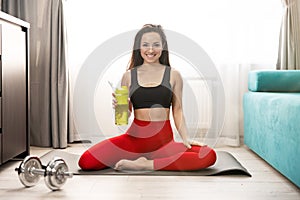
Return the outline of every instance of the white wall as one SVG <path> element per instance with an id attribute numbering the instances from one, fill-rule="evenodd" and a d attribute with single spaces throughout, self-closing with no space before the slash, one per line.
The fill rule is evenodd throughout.
<path id="1" fill-rule="evenodd" d="M 141 28 L 143 24 L 150 23 L 162 25 L 165 29 L 172 30 L 182 34 L 194 41 L 204 49 L 212 59 L 217 66 L 235 64 L 253 64 L 263 66 L 270 68 L 275 65 L 277 58 L 277 50 L 282 8 L 280 0 L 190 0 L 186 1 L 178 0 L 153 0 L 149 1 L 133 0 L 126 1 L 122 0 L 112 0 L 108 1 L 104 0 L 68 0 L 66 4 L 68 6 L 67 11 L 68 31 L 69 51 L 71 71 L 74 83 L 76 82 L 76 77 L 82 65 L 91 52 L 100 45 L 114 36 L 124 32 Z M 129 55 L 123 55 L 119 59 L 114 61 L 111 66 L 112 71 L 103 76 L 99 81 L 95 95 L 95 103 L 101 100 L 101 104 L 95 104 L 95 110 L 99 124 L 103 127 L 104 132 L 111 133 L 119 130 L 113 126 L 113 118 L 111 106 L 111 92 L 106 80 L 113 80 L 116 84 L 125 70 L 129 59 Z M 171 62 L 172 66 L 180 70 L 186 78 L 193 75 L 193 70 L 186 71 L 189 67 L 187 62 L 174 55 L 171 55 Z"/>
<path id="2" fill-rule="evenodd" d="M 268 62 L 273 61 L 277 53 L 278 36 L 281 20 L 281 0 L 190 0 L 186 1 L 178 0 L 152 0 L 151 2 L 136 0 L 125 1 L 119 0 L 102 1 L 96 0 L 68 0 L 68 20 L 69 50 L 71 58 L 71 62 L 75 65 L 82 63 L 89 53 L 106 40 L 116 35 L 130 30 L 139 29 L 143 24 L 148 23 L 160 24 L 166 29 L 173 30 L 183 34 L 195 41 L 206 50 L 213 59 L 229 62 L 245 60 L 253 62 Z"/>

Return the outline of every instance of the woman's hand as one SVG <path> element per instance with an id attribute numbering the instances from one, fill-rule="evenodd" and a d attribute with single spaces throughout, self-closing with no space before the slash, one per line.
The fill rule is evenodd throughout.
<path id="1" fill-rule="evenodd" d="M 115 93 L 112 93 L 112 98 L 113 96 L 112 101 L 112 105 L 113 109 L 116 109 L 117 103 L 116 96 L 115 98 Z M 132 105 L 132 104 L 130 100 L 130 98 L 128 98 L 128 105 L 129 103 L 128 111 L 128 115 L 129 113 L 128 117 L 132 116 L 131 115 L 132 109 L 131 111 Z"/>
<path id="2" fill-rule="evenodd" d="M 192 145 L 197 146 L 207 146 L 207 145 L 201 142 L 195 140 L 191 140 L 190 139 L 183 141 L 183 144 L 189 149 L 190 149 Z"/>

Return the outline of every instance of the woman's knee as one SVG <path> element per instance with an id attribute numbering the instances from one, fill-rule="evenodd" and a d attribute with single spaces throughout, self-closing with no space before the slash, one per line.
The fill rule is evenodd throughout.
<path id="1" fill-rule="evenodd" d="M 202 146 L 199 150 L 199 158 L 204 159 L 206 159 L 208 163 L 206 164 L 213 165 L 215 163 L 217 158 L 216 153 L 213 149 L 207 146 Z"/>
<path id="2" fill-rule="evenodd" d="M 79 167 L 83 170 L 98 170 L 106 167 L 97 159 L 88 151 L 85 151 L 81 156 L 78 162 Z"/>

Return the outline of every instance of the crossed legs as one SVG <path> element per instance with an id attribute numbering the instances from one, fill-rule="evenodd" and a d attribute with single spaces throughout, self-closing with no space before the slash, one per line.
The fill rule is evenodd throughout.
<path id="1" fill-rule="evenodd" d="M 109 140 L 105 140 L 86 151 L 80 158 L 79 165 L 83 170 L 98 170 L 109 167 L 119 170 L 168 170 L 174 171 L 197 170 L 209 167 L 215 163 L 216 159 L 216 154 L 214 150 L 206 146 L 194 146 L 190 149 L 187 149 L 183 144 L 172 141 L 168 143 L 159 149 L 146 153 L 135 153 L 133 149 L 129 150 L 118 146 Z M 125 140 L 123 143 L 130 146 Z"/>
<path id="2" fill-rule="evenodd" d="M 201 169 L 206 168 L 214 164 L 216 160 L 216 155 L 215 151 L 210 148 L 206 146 L 194 146 L 193 145 L 191 149 L 187 149 L 182 143 L 177 143 L 172 141 L 160 149 L 145 155 L 145 157 L 140 157 L 134 160 L 123 159 L 117 162 L 114 169 L 119 170 L 156 170 L 179 171 L 184 171 L 197 170 Z"/>

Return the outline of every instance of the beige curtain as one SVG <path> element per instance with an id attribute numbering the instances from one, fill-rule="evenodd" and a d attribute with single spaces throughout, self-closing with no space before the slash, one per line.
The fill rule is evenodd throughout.
<path id="1" fill-rule="evenodd" d="M 300 70 L 300 0 L 282 0 L 283 6 L 284 6 L 284 10 L 280 32 L 279 47 L 277 66 L 277 69 L 286 70 Z"/>

